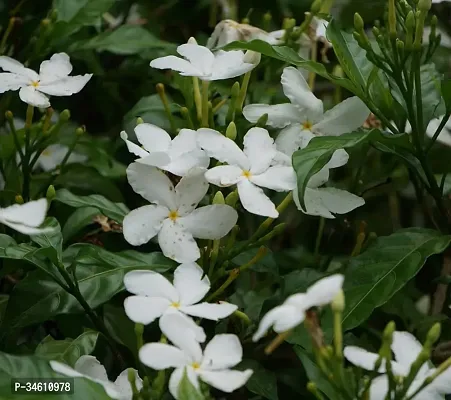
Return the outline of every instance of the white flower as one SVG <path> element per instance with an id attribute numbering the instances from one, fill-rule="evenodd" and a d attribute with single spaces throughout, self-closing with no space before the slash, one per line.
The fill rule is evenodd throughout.
<path id="1" fill-rule="evenodd" d="M 277 218 L 278 214 L 275 206 L 260 187 L 266 188 L 278 191 L 288 191 L 294 189 L 296 182 L 295 174 L 292 166 L 278 165 L 271 166 L 277 154 L 273 139 L 269 135 L 268 131 L 262 128 L 251 128 L 244 137 L 244 151 L 239 148 L 235 142 L 227 138 L 218 132 L 210 129 L 203 128 L 198 130 L 198 142 L 208 155 L 222 162 L 230 164 L 212 168 L 206 172 L 205 177 L 209 182 L 222 187 L 228 187 L 236 184 L 241 203 L 248 212 L 259 215 Z"/>
<path id="2" fill-rule="evenodd" d="M 51 231 L 53 228 L 38 228 L 44 222 L 48 206 L 47 200 L 43 197 L 42 199 L 22 204 L 17 204 L 4 208 L 0 208 L 0 222 L 21 233 L 28 235 L 33 235 Z"/>
<path id="3" fill-rule="evenodd" d="M 227 19 L 219 22 L 216 26 L 212 34 L 207 42 L 207 47 L 211 49 L 217 47 L 221 47 L 234 41 L 250 41 L 256 39 L 262 40 L 272 44 L 277 44 L 281 41 L 275 38 L 273 35 L 259 28 L 246 24 L 241 24 L 231 19 Z"/>
<path id="4" fill-rule="evenodd" d="M 102 385 L 108 395 L 109 396 L 114 399 L 125 400 L 132 400 L 133 395 L 131 386 L 128 379 L 128 369 L 125 369 L 117 378 L 114 383 L 109 380 L 104 366 L 93 356 L 86 355 L 82 355 L 76 362 L 73 368 L 60 362 L 54 360 L 50 361 L 50 366 L 54 371 L 63 375 L 76 378 L 80 377 L 88 379 Z M 136 378 L 136 386 L 139 390 L 143 387 L 142 380 L 138 375 L 138 371 L 134 370 Z"/>
<path id="5" fill-rule="evenodd" d="M 168 313 L 177 313 L 185 318 L 187 326 L 196 333 L 196 339 L 200 342 L 205 341 L 205 334 L 202 328 L 195 323 L 188 315 L 216 321 L 230 316 L 238 307 L 230 303 L 213 304 L 205 302 L 199 303 L 210 290 L 211 285 L 208 277 L 196 263 L 186 263 L 180 265 L 174 272 L 173 285 L 162 275 L 152 271 L 138 270 L 127 273 L 124 278 L 124 283 L 127 290 L 136 295 L 125 298 L 124 305 L 126 314 L 132 321 L 146 325 Z"/>
<path id="6" fill-rule="evenodd" d="M 175 175 L 182 176 L 186 175 L 191 168 L 198 167 L 207 168 L 210 161 L 205 152 L 198 148 L 195 131 L 188 129 L 181 129 L 177 136 L 171 142 L 171 138 L 166 131 L 154 125 L 146 123 L 142 123 L 135 127 L 135 133 L 138 140 L 142 145 L 141 147 L 128 140 L 126 132 L 121 132 L 121 137 L 125 142 L 129 151 L 139 157 L 136 161 L 140 163 L 158 167 Z"/>
<path id="7" fill-rule="evenodd" d="M 299 293 L 288 297 L 283 304 L 274 308 L 263 317 L 257 331 L 252 338 L 254 342 L 259 340 L 264 336 L 272 325 L 274 330 L 279 333 L 286 331 L 295 327 L 304 321 L 306 311 L 313 307 L 320 307 L 331 303 L 332 301 L 342 289 L 344 276 L 339 274 L 335 274 L 321 279 L 310 287 L 305 293 Z"/>
<path id="8" fill-rule="evenodd" d="M 438 142 L 450 147 L 451 147 L 451 119 L 448 119 L 443 129 L 440 133 L 436 140 Z M 443 117 L 439 117 L 430 121 L 426 130 L 426 135 L 430 138 L 432 138 L 439 127 Z M 410 127 L 406 127 L 406 130 L 410 131 L 411 129 Z"/>
<path id="9" fill-rule="evenodd" d="M 395 357 L 391 364 L 394 374 L 401 377 L 407 377 L 412 365 L 422 350 L 422 346 L 413 335 L 407 332 L 394 332 L 393 336 L 393 340 L 391 348 Z M 415 400 L 443 400 L 443 395 L 451 393 L 451 368 L 448 368 L 429 385 L 413 398 Z M 378 354 L 369 352 L 364 349 L 354 346 L 347 346 L 344 350 L 344 355 L 348 361 L 357 366 L 367 370 L 374 370 L 375 363 L 378 358 Z M 384 400 L 388 390 L 388 380 L 386 375 L 381 375 L 372 382 L 370 390 L 370 400 Z M 431 367 L 426 363 L 420 369 L 407 393 L 407 397 L 413 394 L 422 384 L 426 378 L 434 373 L 436 369 Z M 378 373 L 386 373 L 384 362 L 379 369 Z"/>
<path id="10" fill-rule="evenodd" d="M 28 104 L 36 107 L 45 108 L 50 107 L 49 99 L 47 95 L 60 96 L 69 96 L 82 90 L 93 74 L 88 74 L 76 76 L 68 76 L 72 70 L 72 66 L 66 53 L 59 53 L 53 55 L 50 59 L 41 63 L 39 74 L 13 59 L 5 56 L 0 56 L 0 68 L 8 72 L 0 73 L 0 94 L 10 90 L 20 90 L 19 93 L 21 100 Z"/>
<path id="11" fill-rule="evenodd" d="M 206 47 L 189 43 L 178 46 L 177 51 L 183 58 L 172 56 L 168 56 L 155 59 L 150 64 L 151 67 L 161 69 L 170 69 L 180 72 L 180 75 L 198 77 L 204 81 L 210 81 L 227 79 L 236 77 L 242 75 L 256 67 L 256 63 L 248 62 L 248 57 L 241 51 L 219 51 L 214 54 Z"/>
<path id="12" fill-rule="evenodd" d="M 156 370 L 163 370 L 169 368 L 175 368 L 169 380 L 169 390 L 173 397 L 178 398 L 178 387 L 185 371 L 190 382 L 199 390 L 199 379 L 213 387 L 227 393 L 232 392 L 245 384 L 252 374 L 252 370 L 239 371 L 230 369 L 242 361 L 242 347 L 237 336 L 232 334 L 220 334 L 215 336 L 206 346 L 203 352 L 198 342 L 194 337 L 192 332 L 185 328 L 184 320 L 178 315 L 170 314 L 162 317 L 160 321 L 160 326 L 163 333 L 173 344 L 153 343 L 146 344 L 139 350 L 139 357 L 142 363 Z"/>
<path id="13" fill-rule="evenodd" d="M 353 131 L 362 126 L 370 113 L 369 109 L 365 105 L 358 97 L 352 97 L 344 101 L 325 113 L 322 101 L 313 94 L 300 71 L 293 67 L 286 67 L 283 72 L 281 81 L 284 93 L 291 102 L 277 105 L 255 104 L 246 106 L 243 111 L 245 118 L 255 124 L 262 115 L 268 114 L 268 121 L 266 125 L 277 128 L 283 128 L 276 140 L 277 149 L 290 157 L 297 149 L 306 147 L 311 139 L 316 136 L 336 136 Z"/>
<path id="14" fill-rule="evenodd" d="M 305 210 L 300 205 L 298 189 L 293 190 L 293 198 L 296 205 L 299 210 L 309 215 L 316 216 L 321 216 L 325 218 L 335 218 L 333 214 L 345 214 L 365 204 L 364 199 L 344 190 L 331 187 L 320 187 L 329 180 L 329 168 L 324 167 L 321 171 L 311 177 L 307 185 L 304 196 Z"/>
<path id="15" fill-rule="evenodd" d="M 142 245 L 157 235 L 160 247 L 164 255 L 181 263 L 196 261 L 200 256 L 200 252 L 194 238 L 214 240 L 218 240 L 226 235 L 236 223 L 238 216 L 237 212 L 231 207 L 227 205 L 210 205 L 195 209 L 208 191 L 208 183 L 204 178 L 205 169 L 199 168 L 193 169 L 189 174 L 182 178 L 175 188 L 169 178 L 157 168 L 134 162 L 127 169 L 128 180 L 134 191 L 153 204 L 141 207 L 130 212 L 123 221 L 123 231 L 125 239 L 134 246 Z"/>
<path id="16" fill-rule="evenodd" d="M 69 148 L 66 146 L 58 144 L 54 144 L 49 146 L 42 152 L 33 168 L 40 168 L 44 171 L 51 171 L 61 164 L 66 155 Z M 74 163 L 81 163 L 87 160 L 87 157 L 84 155 L 76 153 L 71 153 L 67 161 L 67 164 Z"/>

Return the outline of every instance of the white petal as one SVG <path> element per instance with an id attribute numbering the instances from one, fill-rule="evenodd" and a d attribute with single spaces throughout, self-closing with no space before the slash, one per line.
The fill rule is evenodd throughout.
<path id="1" fill-rule="evenodd" d="M 69 56 L 65 53 L 58 53 L 53 55 L 50 59 L 42 62 L 40 66 L 39 76 L 41 81 L 54 81 L 54 80 L 66 77 L 72 72 L 72 67 Z"/>
<path id="2" fill-rule="evenodd" d="M 256 104 L 252 104 L 244 107 L 243 112 L 244 117 L 251 123 L 256 123 L 264 114 L 268 114 L 267 125 L 276 128 L 283 128 L 291 124 L 300 124 L 302 120 L 299 109 L 295 106 L 289 103 L 276 105 Z"/>
<path id="3" fill-rule="evenodd" d="M 6 221 L 0 221 L 1 224 L 1 222 L 5 225 L 17 231 L 26 235 L 36 235 L 44 233 L 53 231 L 53 228 L 37 228 L 29 227 L 29 226 L 18 223 L 13 223 Z"/>
<path id="4" fill-rule="evenodd" d="M 129 183 L 135 192 L 139 194 L 150 202 L 167 207 L 169 210 L 173 210 L 177 209 L 177 201 L 174 186 L 168 177 L 161 171 L 156 168 L 138 163 L 135 162 L 129 165 L 127 169 L 127 176 Z"/>
<path id="5" fill-rule="evenodd" d="M 138 140 L 148 152 L 168 152 L 169 148 L 171 144 L 171 138 L 169 134 L 163 129 L 155 125 L 147 123 L 141 123 L 136 126 L 134 130 Z"/>
<path id="6" fill-rule="evenodd" d="M 196 242 L 191 234 L 184 229 L 182 225 L 167 219 L 164 222 L 158 236 L 158 241 L 163 254 L 167 257 L 180 263 L 197 261 L 200 257 L 200 252 Z"/>
<path id="7" fill-rule="evenodd" d="M 128 370 L 131 368 L 127 368 L 119 374 L 114 383 L 116 389 L 121 395 L 121 400 L 132 400 L 133 394 L 132 389 L 130 383 L 128 379 Z M 143 381 L 139 376 L 137 370 L 133 369 L 136 378 L 135 381 L 136 388 L 140 391 L 143 386 Z"/>
<path id="8" fill-rule="evenodd" d="M 188 356 L 181 350 L 174 346 L 162 343 L 149 343 L 142 346 L 139 352 L 139 360 L 145 365 L 156 370 L 161 370 L 169 368 L 177 368 L 188 364 L 190 360 Z"/>
<path id="9" fill-rule="evenodd" d="M 359 98 L 355 96 L 347 99 L 325 113 L 321 121 L 314 125 L 313 130 L 322 134 L 325 135 L 337 136 L 346 133 L 354 131 L 358 128 L 361 127 L 370 114 L 370 110 L 366 106 Z"/>
<path id="10" fill-rule="evenodd" d="M 309 188 L 315 189 L 321 186 L 329 180 L 330 173 L 329 172 L 329 168 L 325 167 L 324 167 L 317 173 L 312 176 L 309 181 L 307 185 L 308 189 Z"/>
<path id="11" fill-rule="evenodd" d="M 451 134 L 449 130 L 450 130 L 451 126 L 451 120 L 448 120 L 447 124 L 446 124 L 444 129 L 441 132 L 437 138 L 437 142 L 439 142 L 447 146 L 451 146 Z M 431 138 L 433 137 L 441 122 L 442 118 L 438 118 L 430 121 L 426 131 L 427 136 Z M 13 90 L 15 89 L 11 89 L 9 90 Z"/>
<path id="12" fill-rule="evenodd" d="M 251 213 L 258 215 L 265 216 L 273 218 L 277 218 L 279 214 L 274 204 L 265 194 L 262 189 L 258 187 L 246 179 L 244 179 L 237 183 L 238 192 L 241 203 L 246 210 Z"/>
<path id="13" fill-rule="evenodd" d="M 385 400 L 386 397 L 389 389 L 389 383 L 387 375 L 381 375 L 383 376 L 376 377 L 372 382 L 370 387 L 369 400 Z"/>
<path id="14" fill-rule="evenodd" d="M 170 307 L 171 303 L 169 299 L 161 297 L 132 296 L 129 296 L 124 301 L 124 306 L 125 312 L 129 319 L 136 323 L 147 325 L 151 323 L 158 318 Z"/>
<path id="15" fill-rule="evenodd" d="M 243 152 L 234 141 L 225 137 L 220 133 L 214 130 L 205 128 L 202 128 L 197 131 L 198 135 L 198 143 L 201 148 L 204 149 L 208 156 L 212 157 L 221 162 L 241 167 L 243 169 L 249 169 L 250 167 L 249 161 Z"/>
<path id="16" fill-rule="evenodd" d="M 206 335 L 204 329 L 194 321 L 191 317 L 187 315 L 175 308 L 171 307 L 168 311 L 168 313 L 174 313 L 178 314 L 179 318 L 179 325 L 184 324 L 183 331 L 189 331 L 194 333 L 194 336 L 198 343 L 203 343 L 206 339 Z M 184 322 L 182 320 L 183 318 Z M 161 323 L 161 318 L 160 321 Z"/>
<path id="17" fill-rule="evenodd" d="M 434 380 L 432 384 L 428 386 L 428 387 L 432 388 L 440 393 L 445 394 L 450 394 L 451 392 L 451 367 L 447 369 L 441 374 L 436 378 Z M 432 373 L 436 371 L 434 370 L 429 372 Z"/>
<path id="18" fill-rule="evenodd" d="M 63 363 L 54 360 L 50 360 L 49 363 L 52 369 L 56 372 L 63 375 L 70 377 L 84 377 L 84 375 L 67 365 Z"/>
<path id="19" fill-rule="evenodd" d="M 164 69 L 169 69 L 180 72 L 181 75 L 186 76 L 201 76 L 203 75 L 202 71 L 201 71 L 196 68 L 189 62 L 179 57 L 173 56 L 164 56 L 166 57 L 161 57 L 153 60 L 150 64 L 151 68 Z"/>
<path id="20" fill-rule="evenodd" d="M 170 156 L 174 159 L 186 153 L 199 148 L 197 144 L 197 132 L 193 130 L 189 129 L 181 129 L 177 135 L 172 141 L 170 145 L 169 150 Z"/>
<path id="21" fill-rule="evenodd" d="M 39 81 L 39 75 L 34 71 L 28 68 L 25 68 L 23 64 L 16 60 L 6 56 L 0 56 L 0 67 L 5 71 L 13 73 L 25 77 L 30 81 Z"/>
<path id="22" fill-rule="evenodd" d="M 233 367 L 242 361 L 243 351 L 239 338 L 233 334 L 219 334 L 214 336 L 212 340 L 207 345 L 204 350 L 202 363 L 201 365 L 201 369 L 206 370 L 219 370 Z"/>
<path id="23" fill-rule="evenodd" d="M 180 382 L 184 375 L 185 371 L 189 380 L 196 389 L 200 390 L 199 382 L 197 375 L 192 367 L 187 367 L 185 368 L 181 367 L 174 370 L 169 380 L 169 390 L 172 396 L 176 399 L 178 399 L 178 390 Z"/>
<path id="24" fill-rule="evenodd" d="M 102 381 L 108 381 L 107 373 L 105 367 L 98 361 L 96 357 L 89 355 L 83 355 L 75 362 L 74 369 L 84 375 Z"/>
<path id="25" fill-rule="evenodd" d="M 249 178 L 251 182 L 258 186 L 263 187 L 277 191 L 281 192 L 293 190 L 296 186 L 296 175 L 293 167 L 289 166 L 273 166 L 263 173 L 258 175 L 253 175 Z"/>
<path id="26" fill-rule="evenodd" d="M 281 82 L 284 93 L 291 102 L 292 104 L 300 106 L 303 112 L 309 120 L 316 122 L 323 114 L 323 102 L 313 94 L 308 84 L 299 70 L 293 67 L 285 67 L 281 78 Z"/>
<path id="27" fill-rule="evenodd" d="M 205 177 L 207 181 L 217 186 L 224 187 L 228 187 L 233 185 L 237 183 L 241 180 L 243 175 L 243 171 L 240 167 L 233 165 L 222 165 L 210 169 L 205 173 Z"/>
<path id="28" fill-rule="evenodd" d="M 226 302 L 215 304 L 203 302 L 199 304 L 188 306 L 184 306 L 180 307 L 180 311 L 192 316 L 203 318 L 216 321 L 227 317 L 237 310 L 237 306 Z"/>
<path id="29" fill-rule="evenodd" d="M 244 137 L 244 153 L 247 157 L 250 163 L 250 172 L 253 174 L 260 174 L 267 170 L 276 154 L 276 148 L 274 144 L 274 140 L 270 137 L 268 131 L 262 128 L 254 127 L 249 130 Z"/>
<path id="30" fill-rule="evenodd" d="M 143 206 L 132 211 L 125 216 L 123 223 L 123 231 L 124 237 L 128 242 L 134 246 L 139 246 L 149 241 L 149 240 L 157 235 L 161 228 L 164 220 L 168 218 L 169 210 L 165 207 L 154 205 L 146 205 L 148 206 Z"/>
<path id="31" fill-rule="evenodd" d="M 179 294 L 179 300 L 182 305 L 189 305 L 194 304 L 203 299 L 210 289 L 210 280 L 199 265 L 195 263 L 183 263 L 174 272 L 174 277 L 173 284 Z"/>
<path id="32" fill-rule="evenodd" d="M 163 169 L 170 172 L 175 175 L 180 176 L 184 176 L 190 173 L 191 170 L 195 168 L 201 168 L 205 169 L 209 167 L 210 159 L 203 150 L 199 149 L 195 149 L 189 152 L 184 153 L 177 157 L 172 159 L 172 160 L 169 164 L 165 165 Z"/>
<path id="33" fill-rule="evenodd" d="M 39 92 L 32 86 L 25 86 L 20 89 L 19 94 L 20 99 L 24 102 L 30 105 L 41 108 L 46 108 L 50 107 L 50 103 L 48 97 L 43 94 Z"/>
<path id="34" fill-rule="evenodd" d="M 313 138 L 317 136 L 311 131 L 309 130 L 302 129 L 300 133 L 299 134 L 299 141 L 298 143 L 300 148 L 302 149 L 308 146 L 308 145 Z"/>
<path id="35" fill-rule="evenodd" d="M 421 351 L 423 347 L 419 341 L 411 334 L 408 332 L 395 331 L 393 334 L 393 339 L 392 343 L 391 348 L 395 356 L 396 361 L 402 365 L 409 369 L 412 364 L 416 359 Z"/>
<path id="36" fill-rule="evenodd" d="M 148 156 L 149 154 L 148 152 L 129 140 L 128 141 L 128 136 L 126 132 L 122 131 L 120 134 L 121 139 L 125 142 L 130 153 L 131 153 L 141 158 L 144 157 Z"/>
<path id="37" fill-rule="evenodd" d="M 275 141 L 276 146 L 279 151 L 285 154 L 291 158 L 293 153 L 300 148 L 301 133 L 303 130 L 300 124 L 296 123 L 288 126 L 281 130 Z"/>
<path id="38" fill-rule="evenodd" d="M 48 206 L 48 201 L 44 198 L 38 200 L 29 202 L 22 204 L 15 204 L 11 206 L 4 208 L 0 208 L 0 221 L 5 220 L 11 223 L 17 223 L 25 225 L 31 227 L 38 227 L 44 222 Z"/>
<path id="39" fill-rule="evenodd" d="M 202 369 L 199 373 L 202 380 L 210 385 L 215 388 L 220 390 L 224 392 L 230 393 L 243 386 L 244 386 L 251 376 L 253 372 L 252 370 L 248 369 L 244 371 L 231 370 L 213 371 L 207 371 Z"/>
<path id="40" fill-rule="evenodd" d="M 196 331 L 191 330 L 186 318 L 179 311 L 174 313 L 167 313 L 160 318 L 159 325 L 162 332 L 168 339 L 172 343 L 178 348 L 182 350 L 185 354 L 190 363 L 196 362 L 200 363 L 202 356 L 202 350 L 196 336 Z"/>
<path id="41" fill-rule="evenodd" d="M 91 78 L 93 74 L 84 74 L 86 75 L 71 76 L 55 81 L 50 82 L 46 83 L 42 81 L 37 88 L 39 91 L 49 95 L 60 96 L 69 96 L 77 93 L 81 91 Z"/>
<path id="42" fill-rule="evenodd" d="M 299 210 L 308 215 L 317 216 L 321 216 L 325 218 L 334 219 L 334 215 L 326 208 L 322 202 L 320 189 L 314 189 L 307 187 L 304 194 L 305 210 L 301 207 L 297 187 L 293 192 L 293 199 L 298 209 Z"/>
<path id="43" fill-rule="evenodd" d="M 238 219 L 238 215 L 235 209 L 227 205 L 209 205 L 197 209 L 185 217 L 180 218 L 179 223 L 196 238 L 203 239 L 217 240 L 227 235 L 236 223 Z"/>
<path id="44" fill-rule="evenodd" d="M 146 155 L 142 158 L 136 160 L 136 162 L 141 164 L 146 165 L 153 167 L 158 167 L 158 168 L 166 170 L 165 168 L 169 163 L 170 165 L 171 160 L 168 154 L 164 152 L 153 152 L 147 153 L 146 151 Z M 129 149 L 130 151 L 130 146 Z"/>
<path id="45" fill-rule="evenodd" d="M 195 44 L 184 44 L 177 47 L 177 52 L 189 61 L 197 70 L 202 71 L 203 75 L 208 75 L 211 73 L 213 64 L 215 60 L 215 57 L 211 51 L 206 47 Z"/>
<path id="46" fill-rule="evenodd" d="M 253 337 L 253 341 L 255 342 L 259 340 L 264 336 L 272 325 L 275 332 L 281 333 L 297 326 L 305 319 L 305 311 L 292 305 L 282 305 L 274 308 L 267 313 L 261 320 L 258 329 Z"/>
<path id="47" fill-rule="evenodd" d="M 321 279 L 315 283 L 307 290 L 306 295 L 306 300 L 308 308 L 315 306 L 321 306 L 326 305 L 332 302 L 332 301 L 340 291 L 342 288 L 344 280 L 344 276 L 340 274 L 335 274 Z"/>
<path id="48" fill-rule="evenodd" d="M 354 365 L 364 369 L 370 371 L 374 370 L 376 361 L 379 357 L 379 355 L 375 353 L 369 352 L 362 348 L 355 346 L 346 346 L 344 349 L 344 355 L 347 360 Z M 378 371 L 379 373 L 383 373 L 386 371 L 384 363 L 382 363 Z"/>
<path id="49" fill-rule="evenodd" d="M 220 51 L 216 52 L 214 62 L 212 68 L 212 74 L 209 80 L 220 80 L 233 78 L 242 75 L 256 67 L 256 64 L 250 63 L 245 62 L 245 56 L 243 52 L 239 50 L 224 52 L 226 51 Z"/>
<path id="50" fill-rule="evenodd" d="M 332 213 L 339 214 L 345 214 L 353 210 L 358 207 L 362 206 L 366 203 L 363 198 L 355 195 L 344 190 L 333 188 L 321 188 L 316 190 L 319 191 L 322 204 Z"/>
<path id="51" fill-rule="evenodd" d="M 205 169 L 197 168 L 190 171 L 187 175 L 182 178 L 175 188 L 175 190 L 177 197 L 177 208 L 180 216 L 185 216 L 194 210 L 206 194 L 209 186 L 208 182 L 205 178 Z"/>
<path id="52" fill-rule="evenodd" d="M 292 161 L 291 156 L 289 156 L 286 154 L 280 151 L 277 151 L 272 163 L 273 166 L 287 166 L 291 167 L 292 165 Z"/>
<path id="53" fill-rule="evenodd" d="M 325 167 L 331 169 L 340 167 L 344 165 L 348 162 L 349 158 L 349 154 L 343 149 L 338 149 L 340 150 L 336 150 L 333 154 L 332 157 Z"/>
<path id="54" fill-rule="evenodd" d="M 25 77 L 12 73 L 0 73 L 0 93 L 3 93 L 7 91 L 12 90 L 12 91 L 17 90 L 24 86 L 26 86 L 29 82 L 29 80 Z"/>
<path id="55" fill-rule="evenodd" d="M 153 271 L 143 270 L 135 270 L 125 274 L 124 279 L 124 284 L 127 291 L 140 296 L 159 297 L 165 298 L 172 302 L 179 302 L 179 297 L 177 292 L 173 285 L 162 275 Z"/>

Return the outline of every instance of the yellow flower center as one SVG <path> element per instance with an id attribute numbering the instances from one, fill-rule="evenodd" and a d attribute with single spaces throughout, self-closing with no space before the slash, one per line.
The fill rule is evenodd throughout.
<path id="1" fill-rule="evenodd" d="M 179 308 L 180 307 L 180 303 L 178 302 L 173 302 L 172 301 L 171 306 L 175 308 Z"/>
<path id="2" fill-rule="evenodd" d="M 39 81 L 32 81 L 31 85 L 36 88 L 37 87 L 39 86 Z"/>
<path id="3" fill-rule="evenodd" d="M 252 175 L 250 171 L 248 170 L 243 170 L 242 172 L 242 176 L 243 176 L 249 179 L 251 176 Z"/>
<path id="4" fill-rule="evenodd" d="M 200 368 L 200 364 L 196 362 L 195 362 L 190 365 L 194 368 L 192 369 L 196 369 L 195 370 Z"/>
<path id="5" fill-rule="evenodd" d="M 175 220 L 179 217 L 178 212 L 177 210 L 173 210 L 175 211 L 170 211 L 168 215 L 168 218 L 172 220 L 173 221 L 177 221 Z"/>
<path id="6" fill-rule="evenodd" d="M 306 120 L 306 121 L 302 123 L 302 126 L 304 130 L 311 130 L 313 126 L 312 122 L 311 122 L 308 120 Z"/>

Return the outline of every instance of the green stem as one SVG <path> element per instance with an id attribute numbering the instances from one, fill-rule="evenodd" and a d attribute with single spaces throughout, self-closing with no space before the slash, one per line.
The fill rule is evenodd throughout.
<path id="1" fill-rule="evenodd" d="M 317 260 L 319 256 L 319 253 L 321 241 L 323 235 L 325 224 L 325 219 L 324 217 L 320 217 L 319 225 L 315 243 L 314 256 L 315 260 Z"/>
<path id="2" fill-rule="evenodd" d="M 444 128 L 448 121 L 450 117 L 451 113 L 451 111 L 448 111 L 442 119 L 440 124 L 436 131 L 431 139 L 431 141 L 425 150 L 425 154 L 428 154 L 431 149 L 436 141 L 438 137 Z"/>
<path id="3" fill-rule="evenodd" d="M 208 129 L 209 123 L 208 114 L 209 108 L 208 99 L 208 95 L 209 81 L 202 81 L 202 127 L 207 127 Z"/>
<path id="4" fill-rule="evenodd" d="M 29 201 L 30 194 L 31 168 L 29 164 L 31 156 L 30 137 L 30 132 L 33 118 L 34 110 L 34 106 L 28 105 L 26 114 L 25 131 L 25 147 L 24 158 L 22 164 L 23 179 L 23 183 L 22 196 L 25 202 Z"/>
<path id="5" fill-rule="evenodd" d="M 4 54 L 6 49 L 6 43 L 9 36 L 14 26 L 16 19 L 17 18 L 13 17 L 9 19 L 9 21 L 8 26 L 2 38 L 0 45 L 0 54 Z"/>

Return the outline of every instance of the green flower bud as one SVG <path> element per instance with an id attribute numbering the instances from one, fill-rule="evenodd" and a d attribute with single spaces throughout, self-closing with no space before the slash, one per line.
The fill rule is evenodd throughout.
<path id="1" fill-rule="evenodd" d="M 272 20 L 272 15 L 269 11 L 267 12 L 263 15 L 263 20 L 268 23 L 269 22 Z"/>
<path id="2" fill-rule="evenodd" d="M 22 196 L 19 194 L 15 196 L 15 202 L 18 204 L 24 204 L 24 200 Z"/>
<path id="3" fill-rule="evenodd" d="M 427 12 L 431 9 L 432 4 L 432 0 L 419 0 L 418 5 L 419 6 L 417 6 L 420 11 Z"/>
<path id="4" fill-rule="evenodd" d="M 398 50 L 402 53 L 404 50 L 404 42 L 398 38 L 396 40 L 396 45 Z"/>
<path id="5" fill-rule="evenodd" d="M 380 30 L 377 26 L 373 26 L 372 31 L 374 36 L 377 37 L 380 35 Z"/>
<path id="6" fill-rule="evenodd" d="M 395 0 L 389 0 L 388 15 L 389 32 L 391 37 L 396 37 L 397 33 L 396 24 L 396 13 Z"/>
<path id="7" fill-rule="evenodd" d="M 76 129 L 75 133 L 77 136 L 81 136 L 85 133 L 85 129 L 82 127 L 80 127 Z"/>
<path id="8" fill-rule="evenodd" d="M 237 191 L 235 190 L 227 195 L 225 199 L 225 203 L 228 205 L 232 207 L 235 207 L 239 197 Z"/>
<path id="9" fill-rule="evenodd" d="M 66 109 L 62 111 L 59 116 L 59 120 L 62 122 L 66 122 L 70 119 L 71 115 L 69 110 Z"/>
<path id="10" fill-rule="evenodd" d="M 246 17 L 242 19 L 241 23 L 244 24 L 250 24 L 250 22 L 249 18 Z"/>
<path id="11" fill-rule="evenodd" d="M 432 326 L 427 335 L 426 342 L 426 344 L 428 344 L 431 346 L 438 341 L 439 338 L 441 334 L 441 324 L 437 322 Z"/>
<path id="12" fill-rule="evenodd" d="M 394 321 L 390 321 L 384 330 L 383 335 L 383 340 L 389 340 L 391 344 L 393 333 L 394 333 L 396 329 L 396 325 Z"/>
<path id="13" fill-rule="evenodd" d="M 355 13 L 354 16 L 354 26 L 356 31 L 360 33 L 360 32 L 364 31 L 364 21 L 362 17 L 361 17 L 359 13 Z"/>
<path id="14" fill-rule="evenodd" d="M 334 312 L 343 312 L 343 311 L 345 307 L 345 299 L 343 290 L 340 290 L 339 292 L 333 300 L 331 304 L 331 307 Z"/>
<path id="15" fill-rule="evenodd" d="M 144 121 L 141 117 L 138 117 L 136 121 L 136 125 L 139 125 L 145 122 Z"/>
<path id="16" fill-rule="evenodd" d="M 10 121 L 12 121 L 14 116 L 13 117 L 13 113 L 9 110 L 5 112 L 5 118 Z"/>
<path id="17" fill-rule="evenodd" d="M 235 140 L 237 135 L 237 130 L 236 125 L 232 120 L 228 126 L 226 130 L 226 137 L 234 141 Z"/>
<path id="18" fill-rule="evenodd" d="M 47 200 L 50 202 L 56 197 L 56 193 L 55 189 L 53 185 L 50 185 L 47 190 L 46 195 Z"/>
<path id="19" fill-rule="evenodd" d="M 311 13 L 316 15 L 317 14 L 320 12 L 322 4 L 322 0 L 316 0 L 312 3 L 311 10 L 310 8 Z"/>
<path id="20" fill-rule="evenodd" d="M 221 205 L 225 204 L 225 200 L 223 195 L 221 191 L 217 191 L 213 199 L 212 204 L 219 204 Z"/>

